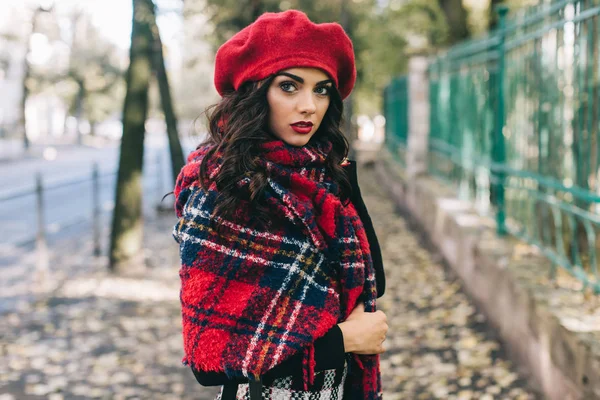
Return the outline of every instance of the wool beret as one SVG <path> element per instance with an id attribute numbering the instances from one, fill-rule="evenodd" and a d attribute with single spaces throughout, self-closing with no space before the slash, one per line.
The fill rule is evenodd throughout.
<path id="1" fill-rule="evenodd" d="M 237 33 L 219 48 L 216 55 L 214 81 L 216 89 L 221 96 L 228 92 L 236 90 L 245 82 L 261 80 L 281 70 L 297 67 L 311 67 L 320 69 L 327 73 L 334 82 L 342 97 L 346 98 L 352 91 L 356 78 L 355 60 L 352 42 L 341 26 L 336 23 L 326 23 L 316 24 L 310 21 L 305 13 L 295 10 L 290 10 L 279 13 L 264 13 L 251 24 Z"/>

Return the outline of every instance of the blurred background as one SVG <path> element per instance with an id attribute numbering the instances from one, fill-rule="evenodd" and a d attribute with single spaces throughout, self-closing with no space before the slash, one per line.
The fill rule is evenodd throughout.
<path id="1" fill-rule="evenodd" d="M 484 35 L 496 25 L 495 0 L 339 0 L 330 2 L 253 0 L 243 4 L 232 0 L 168 0 L 144 1 L 104 0 L 4 0 L 0 6 L 0 184 L 0 218 L 3 227 L 0 239 L 7 246 L 38 243 L 44 265 L 46 241 L 75 226 L 93 233 L 95 255 L 109 252 L 111 269 L 139 253 L 142 241 L 143 207 L 153 210 L 170 189 L 187 153 L 202 140 L 205 130 L 204 109 L 219 100 L 212 83 L 215 50 L 229 37 L 266 12 L 300 8 L 315 22 L 338 21 L 353 39 L 357 61 L 358 79 L 354 92 L 346 102 L 346 132 L 355 149 L 377 147 L 384 142 L 383 91 L 392 77 L 406 74 L 410 57 L 416 54 L 433 55 L 458 42 Z M 532 3 L 525 0 L 513 0 L 506 2 L 514 12 Z M 170 210 L 171 197 L 160 204 Z M 100 230 L 110 224 L 108 237 Z"/>
<path id="2" fill-rule="evenodd" d="M 204 109 L 219 100 L 213 84 L 214 53 L 223 42 L 266 11 L 302 10 L 315 22 L 339 21 L 353 40 L 359 77 L 354 91 L 346 102 L 346 132 L 355 150 L 379 148 L 385 142 L 384 89 L 393 77 L 407 74 L 409 58 L 415 55 L 433 56 L 462 41 L 486 36 L 498 23 L 494 7 L 502 3 L 515 12 L 538 1 L 515 0 L 225 0 L 1 0 L 0 9 L 0 301 L 0 371 L 0 399 L 51 398 L 184 398 L 188 390 L 198 391 L 196 382 L 181 373 L 178 302 L 177 247 L 170 235 L 175 219 L 173 208 L 172 185 L 189 152 L 205 137 Z"/>
<path id="3" fill-rule="evenodd" d="M 29 146 L 69 144 L 98 145 L 119 139 L 122 133 L 121 116 L 125 91 L 125 73 L 128 67 L 132 22 L 132 2 L 113 0 L 99 1 L 89 0 L 21 1 L 5 0 L 0 15 L 0 88 L 3 94 L 0 105 L 0 137 L 2 141 L 2 158 L 17 157 Z M 339 0 L 325 3 L 309 1 L 253 1 L 241 7 L 239 2 L 202 0 L 157 0 L 155 16 L 162 42 L 165 66 L 168 72 L 175 107 L 184 132 L 189 132 L 187 123 L 197 117 L 204 108 L 218 100 L 212 84 L 212 69 L 214 53 L 220 44 L 263 12 L 296 8 L 304 11 L 316 22 L 339 21 L 353 38 L 358 63 L 359 77 L 354 95 L 355 113 L 372 117 L 381 112 L 381 92 L 391 76 L 401 74 L 406 70 L 407 54 L 411 47 L 442 48 L 469 37 L 480 35 L 493 26 L 495 20 L 490 1 L 482 0 L 377 0 Z M 164 119 L 158 91 L 153 83 L 150 87 L 149 133 L 159 132 Z M 534 2 L 514 0 L 507 3 L 514 9 Z"/>

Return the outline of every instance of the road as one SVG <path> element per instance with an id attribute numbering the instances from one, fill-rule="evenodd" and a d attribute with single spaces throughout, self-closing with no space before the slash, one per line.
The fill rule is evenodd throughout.
<path id="1" fill-rule="evenodd" d="M 0 231 L 0 245 L 22 245 L 34 240 L 37 230 L 37 199 L 35 195 L 35 175 L 41 173 L 44 189 L 44 216 L 46 230 L 49 235 L 59 234 L 68 226 L 92 219 L 92 167 L 95 162 L 99 170 L 99 188 L 100 206 L 103 213 L 111 212 L 114 204 L 116 174 L 120 149 L 115 145 L 102 148 L 59 148 L 57 156 L 54 160 L 38 159 L 9 162 L 0 165 L 0 219 L 2 227 Z M 145 145 L 143 186 L 144 190 L 144 208 L 155 207 L 164 195 L 172 190 L 173 184 L 170 171 L 170 163 L 165 135 L 148 137 Z M 190 151 L 191 141 L 186 149 Z"/>
<path id="2" fill-rule="evenodd" d="M 73 276 L 81 272 L 82 264 L 75 260 L 56 262 L 59 254 L 74 255 L 80 253 L 83 246 L 90 255 L 92 251 L 88 244 L 92 230 L 92 164 L 97 163 L 100 174 L 99 185 L 101 215 L 99 219 L 102 253 L 106 254 L 115 193 L 115 184 L 119 153 L 118 145 L 101 148 L 77 147 L 58 148 L 57 159 L 51 160 L 32 158 L 0 163 L 0 254 L 0 314 L 17 308 L 18 304 L 31 301 L 33 294 L 40 286 L 35 239 L 38 227 L 35 191 L 35 175 L 40 172 L 44 185 L 44 217 L 49 260 L 48 271 L 51 279 L 43 279 L 44 283 L 56 282 L 58 276 Z M 165 194 L 171 191 L 173 187 L 170 169 L 170 162 L 165 135 L 146 137 L 143 175 L 144 213 L 151 212 Z M 198 139 L 185 141 L 186 155 L 196 144 Z M 166 198 L 164 204 L 172 204 L 173 199 Z"/>

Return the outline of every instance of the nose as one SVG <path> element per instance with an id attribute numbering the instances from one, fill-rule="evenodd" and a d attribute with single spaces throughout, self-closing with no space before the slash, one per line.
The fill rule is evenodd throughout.
<path id="1" fill-rule="evenodd" d="M 297 106 L 300 113 L 304 114 L 313 115 L 316 111 L 316 105 L 314 97 L 312 91 L 306 91 L 301 94 L 298 99 L 298 104 Z"/>

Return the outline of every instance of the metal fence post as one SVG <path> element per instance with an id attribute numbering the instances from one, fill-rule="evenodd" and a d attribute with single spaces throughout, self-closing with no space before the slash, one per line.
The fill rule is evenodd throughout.
<path id="1" fill-rule="evenodd" d="M 49 267 L 47 241 L 45 227 L 44 204 L 44 198 L 42 176 L 40 172 L 36 172 L 36 206 L 37 224 L 36 247 L 36 255 L 37 257 L 36 262 L 37 272 L 41 273 L 43 278 L 47 278 L 48 277 L 43 275 L 47 273 Z"/>
<path id="2" fill-rule="evenodd" d="M 499 18 L 498 24 L 499 28 L 498 55 L 498 59 L 496 83 L 496 95 L 497 97 L 495 115 L 494 142 L 494 146 L 492 146 L 492 159 L 494 164 L 492 168 L 495 189 L 497 234 L 502 236 L 507 234 L 506 224 L 505 205 L 505 184 L 506 174 L 503 168 L 506 160 L 504 130 L 505 124 L 504 91 L 505 56 L 506 16 L 508 12 L 508 7 L 500 5 L 496 8 Z"/>
<path id="3" fill-rule="evenodd" d="M 93 240 L 93 252 L 94 256 L 101 256 L 100 232 L 101 228 L 100 223 L 100 192 L 99 177 L 98 164 L 93 162 L 92 173 L 92 218 Z"/>

